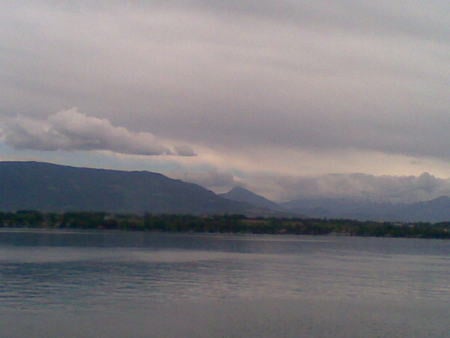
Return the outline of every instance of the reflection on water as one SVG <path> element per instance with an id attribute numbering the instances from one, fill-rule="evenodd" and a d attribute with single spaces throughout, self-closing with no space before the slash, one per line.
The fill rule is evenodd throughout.
<path id="1" fill-rule="evenodd" d="M 294 337 L 309 335 L 320 337 L 383 336 L 419 336 L 444 337 L 450 330 L 445 313 L 450 311 L 450 245 L 447 241 L 332 237 L 169 234 L 108 232 L 34 231 L 2 230 L 0 234 L 0 337 L 50 336 L 79 337 L 150 337 Z"/>

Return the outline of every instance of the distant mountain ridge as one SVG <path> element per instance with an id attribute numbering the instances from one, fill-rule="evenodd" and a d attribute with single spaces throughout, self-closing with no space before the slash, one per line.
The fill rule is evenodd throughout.
<path id="1" fill-rule="evenodd" d="M 125 171 L 71 167 L 47 163 L 35 162 L 0 162 L 0 210 L 9 211 L 28 209 L 43 211 L 88 211 L 172 213 L 207 214 L 244 213 L 250 207 L 244 204 L 222 198 L 198 185 L 168 178 L 161 174 L 144 171 Z"/>
<path id="2" fill-rule="evenodd" d="M 311 217 L 326 218 L 344 218 L 362 220 L 389 221 L 414 222 L 441 222 L 450 221 L 450 197 L 446 196 L 442 196 L 433 200 L 408 204 L 382 202 L 378 202 L 367 200 L 361 200 L 341 198 L 326 198 L 304 199 L 294 200 L 281 204 L 288 210 L 302 213 Z"/>
<path id="3" fill-rule="evenodd" d="M 439 222 L 450 221 L 450 196 L 442 196 L 432 200 L 410 204 L 405 205 L 400 208 L 397 212 L 392 215 L 392 217 L 401 220 L 427 221 L 434 222 Z"/>

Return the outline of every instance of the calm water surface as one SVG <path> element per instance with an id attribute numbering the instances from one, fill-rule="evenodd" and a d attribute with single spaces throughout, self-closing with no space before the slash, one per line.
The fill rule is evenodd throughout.
<path id="1" fill-rule="evenodd" d="M 390 239 L 344 237 L 166 234 L 95 231 L 41 231 L 2 229 L 0 235 L 0 337 L 118 337 L 206 337 L 429 337 L 450 337 L 450 242 L 439 240 Z"/>

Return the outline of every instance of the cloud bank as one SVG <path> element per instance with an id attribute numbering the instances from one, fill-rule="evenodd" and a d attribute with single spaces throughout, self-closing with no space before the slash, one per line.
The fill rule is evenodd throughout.
<path id="1" fill-rule="evenodd" d="M 361 200 L 384 201 L 395 203 L 409 203 L 430 200 L 442 196 L 450 196 L 450 179 L 444 179 L 436 177 L 427 173 L 423 173 L 418 176 L 391 176 L 385 175 L 379 176 L 357 173 L 352 174 L 331 174 L 314 177 L 280 177 L 260 176 L 250 183 L 250 187 L 263 193 L 277 200 L 284 201 L 299 199 L 324 198 L 349 198 Z"/>
<path id="2" fill-rule="evenodd" d="M 2 133 L 5 143 L 13 148 L 46 151 L 55 151 L 60 150 L 71 151 L 80 150 L 84 151 L 99 150 L 105 150 L 118 153 L 150 156 L 157 155 L 195 156 L 194 152 L 188 145 L 181 145 L 169 146 L 163 143 L 150 133 L 132 132 L 125 128 L 112 125 L 110 121 L 106 119 L 89 116 L 79 112 L 76 108 L 67 110 L 61 111 L 49 116 L 46 120 L 23 117 L 18 117 L 7 121 Z"/>
<path id="3" fill-rule="evenodd" d="M 241 177 L 228 172 L 215 169 L 210 169 L 203 172 L 190 171 L 186 172 L 172 172 L 170 176 L 190 182 L 196 183 L 217 192 L 225 192 L 236 186 L 242 186 L 273 200 L 280 202 L 305 199 L 328 198 L 367 200 L 380 202 L 403 203 L 411 203 L 430 200 L 442 196 L 450 196 L 450 179 L 445 179 L 426 173 L 415 176 L 372 175 L 359 173 L 341 174 L 330 174 L 314 176 L 290 176 L 263 174 L 265 175 L 250 175 L 246 177 Z"/>

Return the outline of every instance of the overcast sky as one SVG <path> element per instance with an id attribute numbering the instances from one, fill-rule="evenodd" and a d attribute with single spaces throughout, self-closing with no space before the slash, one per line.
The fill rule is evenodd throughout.
<path id="1" fill-rule="evenodd" d="M 275 199 L 322 195 L 372 196 L 399 200 L 420 200 L 450 193 L 450 6 L 448 0 L 401 0 L 397 1 L 335 0 L 268 0 L 62 1 L 19 1 L 3 1 L 0 5 L 0 160 L 40 160 L 72 165 L 160 171 L 171 176 L 197 182 L 219 192 L 239 183 Z"/>

